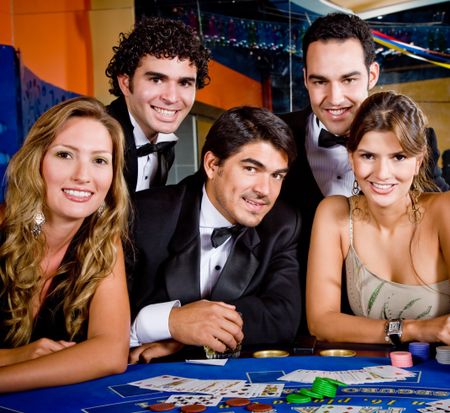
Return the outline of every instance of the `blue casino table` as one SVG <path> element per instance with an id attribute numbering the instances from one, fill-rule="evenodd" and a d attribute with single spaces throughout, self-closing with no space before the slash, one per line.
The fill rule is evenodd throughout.
<path id="1" fill-rule="evenodd" d="M 255 383 L 264 383 L 277 382 L 278 377 L 297 369 L 322 370 L 342 370 L 359 369 L 365 367 L 391 364 L 388 357 L 369 358 L 365 357 L 346 358 L 342 357 L 298 356 L 282 358 L 252 358 L 230 359 L 224 367 L 198 365 L 179 362 L 130 365 L 125 373 L 79 384 L 17 393 L 0 396 L 0 412 L 52 412 L 127 413 L 148 412 L 145 406 L 166 400 L 170 394 L 138 388 L 127 383 L 164 374 L 203 379 L 242 379 Z M 416 372 L 416 376 L 405 380 L 379 384 L 350 385 L 346 387 L 340 387 L 335 398 L 314 399 L 305 405 L 288 404 L 285 395 L 302 387 L 311 388 L 308 384 L 286 382 L 284 393 L 279 399 L 251 398 L 256 402 L 273 404 L 276 413 L 294 413 L 302 411 L 294 409 L 306 406 L 339 405 L 344 406 L 377 406 L 380 412 L 398 413 L 407 412 L 416 412 L 428 402 L 450 398 L 450 365 L 439 364 L 433 359 L 416 365 L 408 370 Z M 228 407 L 223 402 L 216 407 L 208 407 L 206 413 L 249 413 L 244 407 Z M 171 412 L 180 413 L 178 409 Z"/>

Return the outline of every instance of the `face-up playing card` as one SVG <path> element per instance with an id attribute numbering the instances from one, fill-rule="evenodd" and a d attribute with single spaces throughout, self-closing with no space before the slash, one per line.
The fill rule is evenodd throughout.
<path id="1" fill-rule="evenodd" d="M 408 377 L 414 377 L 416 373 L 409 371 L 405 370 L 401 368 L 390 365 L 381 365 L 378 366 L 365 367 L 364 370 L 377 374 L 383 378 L 387 379 L 400 380 L 406 379 Z"/>
<path id="2" fill-rule="evenodd" d="M 175 394 L 177 395 L 172 395 L 164 402 L 169 403 L 174 403 L 178 407 L 188 405 L 197 404 L 201 404 L 207 406 L 217 406 L 223 397 L 211 395 L 202 395 L 180 394 Z"/>
<path id="3" fill-rule="evenodd" d="M 432 402 L 427 403 L 427 405 L 434 407 L 437 407 L 444 410 L 449 411 L 450 411 L 450 399 L 443 399 L 445 400 L 440 400 Z"/>
<path id="4" fill-rule="evenodd" d="M 168 392 L 187 392 L 194 391 L 190 389 L 192 389 L 199 385 L 200 380 L 176 376 L 168 375 L 164 375 L 133 382 L 129 383 L 129 384 L 143 388 Z"/>

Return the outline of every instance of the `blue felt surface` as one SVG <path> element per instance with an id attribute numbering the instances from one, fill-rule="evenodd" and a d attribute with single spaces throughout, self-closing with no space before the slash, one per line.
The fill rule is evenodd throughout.
<path id="1" fill-rule="evenodd" d="M 38 390 L 0 396 L 0 407 L 14 409 L 20 412 L 88 412 L 92 413 L 139 412 L 148 412 L 144 406 L 167 399 L 169 394 L 144 390 L 127 385 L 129 382 L 165 374 L 204 379 L 221 379 L 228 378 L 270 382 L 281 372 L 287 373 L 297 369 L 336 370 L 358 369 L 369 366 L 389 364 L 389 358 L 334 358 L 315 356 L 304 356 L 274 359 L 230 359 L 224 367 L 203 366 L 184 363 L 160 363 L 129 366 L 126 373 L 75 385 Z M 380 384 L 351 386 L 341 388 L 335 399 L 315 400 L 309 404 L 315 406 L 326 404 L 377 406 L 384 409 L 391 408 L 403 408 L 405 412 L 417 412 L 417 408 L 424 407 L 428 401 L 450 398 L 450 366 L 440 365 L 434 359 L 409 369 L 418 373 L 416 377 L 405 381 Z M 273 403 L 277 413 L 293 413 L 294 405 L 286 404 L 285 395 L 278 399 L 255 399 L 255 401 Z M 247 412 L 243 407 L 229 408 L 222 404 L 216 407 L 211 407 L 206 411 L 213 413 L 218 411 L 240 413 Z M 289 392 L 309 385 L 297 383 L 286 383 L 285 391 Z"/>

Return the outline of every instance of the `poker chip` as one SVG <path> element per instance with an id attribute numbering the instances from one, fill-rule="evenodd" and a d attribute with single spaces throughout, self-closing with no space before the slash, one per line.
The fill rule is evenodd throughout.
<path id="1" fill-rule="evenodd" d="M 450 346 L 439 346 L 437 347 L 436 348 L 436 359 L 438 363 L 443 364 L 450 364 Z"/>
<path id="2" fill-rule="evenodd" d="M 341 387 L 347 386 L 347 384 L 337 380 L 330 378 L 323 378 L 323 380 L 327 381 L 332 384 L 336 386 Z"/>
<path id="3" fill-rule="evenodd" d="M 298 404 L 307 403 L 311 401 L 311 397 L 301 394 L 297 393 L 294 393 L 287 395 L 286 399 L 289 403 Z"/>
<path id="4" fill-rule="evenodd" d="M 430 347 L 429 343 L 423 342 L 410 342 L 408 348 L 409 352 L 412 354 L 413 360 L 419 362 L 428 360 L 430 357 Z"/>
<path id="5" fill-rule="evenodd" d="M 156 404 L 149 405 L 147 409 L 156 412 L 164 412 L 172 410 L 175 408 L 175 404 L 173 403 L 156 403 Z"/>
<path id="6" fill-rule="evenodd" d="M 413 365 L 412 355 L 410 352 L 402 351 L 395 351 L 390 353 L 390 357 L 392 366 L 393 366 L 401 368 L 405 368 L 412 367 Z"/>
<path id="7" fill-rule="evenodd" d="M 273 410 L 273 408 L 271 404 L 257 403 L 252 403 L 248 405 L 247 404 L 246 409 L 252 412 L 258 413 L 262 413 L 269 412 Z"/>
<path id="8" fill-rule="evenodd" d="M 312 391 L 319 394 L 323 396 L 330 397 L 332 398 L 336 396 L 337 386 L 324 379 L 325 378 L 316 377 L 313 383 L 312 387 Z"/>
<path id="9" fill-rule="evenodd" d="M 303 388 L 299 390 L 299 393 L 309 397 L 317 399 L 321 399 L 322 397 L 322 395 L 314 392 L 311 390 L 304 388 Z"/>
<path id="10" fill-rule="evenodd" d="M 192 404 L 190 405 L 186 405 L 181 407 L 181 411 L 184 413 L 200 413 L 206 410 L 206 406 L 201 404 Z"/>
<path id="11" fill-rule="evenodd" d="M 246 406 L 250 404 L 250 400 L 246 398 L 231 398 L 233 399 L 229 399 L 225 402 L 228 406 L 233 407 L 237 407 Z"/>

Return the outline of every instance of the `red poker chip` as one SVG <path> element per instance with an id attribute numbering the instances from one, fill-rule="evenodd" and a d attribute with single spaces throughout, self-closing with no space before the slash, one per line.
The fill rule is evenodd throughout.
<path id="1" fill-rule="evenodd" d="M 207 409 L 205 405 L 199 404 L 194 404 L 190 405 L 186 405 L 181 407 L 181 411 L 184 413 L 199 413 L 204 411 Z"/>
<path id="2" fill-rule="evenodd" d="M 269 412 L 273 410 L 273 406 L 269 404 L 259 403 L 252 403 L 248 405 L 247 404 L 246 409 L 252 412 L 259 413 Z"/>
<path id="3" fill-rule="evenodd" d="M 156 412 L 164 412 L 172 410 L 175 408 L 175 404 L 173 403 L 158 403 L 156 404 L 151 405 L 146 409 Z"/>
<path id="4" fill-rule="evenodd" d="M 234 398 L 226 400 L 226 404 L 231 407 L 239 407 L 246 406 L 250 404 L 250 400 L 246 398 Z"/>

